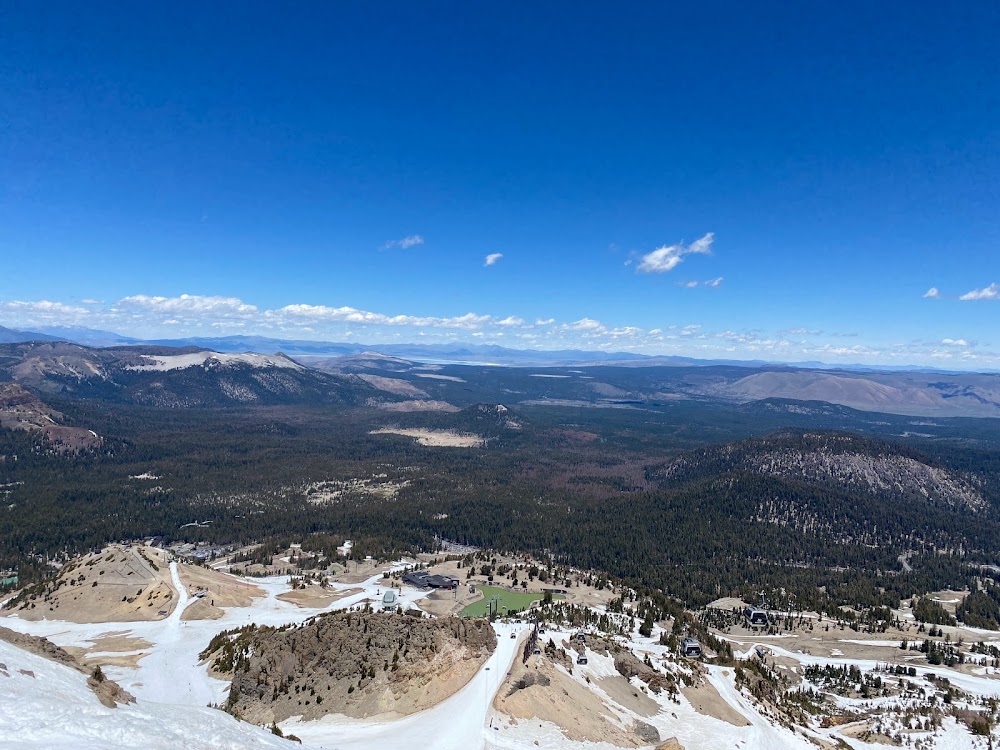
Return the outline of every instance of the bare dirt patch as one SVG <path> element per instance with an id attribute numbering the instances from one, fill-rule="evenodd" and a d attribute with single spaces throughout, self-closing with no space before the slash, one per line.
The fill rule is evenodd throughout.
<path id="1" fill-rule="evenodd" d="M 95 640 L 92 646 L 88 651 L 99 652 L 126 652 L 147 649 L 152 647 L 152 643 L 142 638 L 135 636 L 129 631 L 115 631 L 103 635 Z"/>
<path id="2" fill-rule="evenodd" d="M 417 377 L 440 380 L 464 383 L 466 381 L 460 377 L 426 373 L 416 373 Z"/>
<path id="3" fill-rule="evenodd" d="M 460 411 L 459 408 L 447 402 L 438 400 L 409 400 L 401 402 L 389 402 L 378 405 L 383 410 L 393 412 L 439 411 L 452 413 Z"/>
<path id="4" fill-rule="evenodd" d="M 726 722 L 734 726 L 740 727 L 749 726 L 750 722 L 746 718 L 726 702 L 711 683 L 704 681 L 699 685 L 695 687 L 682 687 L 681 692 L 698 712 Z"/>
<path id="5" fill-rule="evenodd" d="M 518 659 L 492 703 L 495 709 L 515 719 L 526 720 L 535 719 L 549 722 L 557 726 L 566 738 L 574 742 L 605 742 L 621 747 L 636 747 L 646 744 L 636 735 L 621 725 L 598 695 L 568 676 L 542 657 L 533 657 L 526 666 Z"/>
<path id="6" fill-rule="evenodd" d="M 58 619 L 78 623 L 145 621 L 163 619 L 173 611 L 178 598 L 172 584 L 166 555 L 162 550 L 142 545 L 113 545 L 97 553 L 83 556 L 64 566 L 54 580 L 46 582 L 44 590 L 13 600 L 3 614 L 13 613 L 26 620 Z"/>
<path id="7" fill-rule="evenodd" d="M 653 699 L 632 684 L 622 676 L 615 675 L 601 678 L 597 681 L 598 686 L 617 703 L 639 715 L 647 718 L 654 716 L 660 711 L 660 705 Z"/>
<path id="8" fill-rule="evenodd" d="M 409 485 L 409 480 L 393 481 L 388 479 L 386 474 L 381 474 L 366 478 L 355 478 L 339 480 L 330 480 L 313 483 L 305 488 L 305 497 L 308 502 L 316 504 L 334 503 L 346 497 L 373 496 L 385 499 L 392 499 L 403 489 Z"/>
<path id="9" fill-rule="evenodd" d="M 178 565 L 178 574 L 189 595 L 196 596 L 200 599 L 187 607 L 180 617 L 184 620 L 217 619 L 222 616 L 222 608 L 251 606 L 253 600 L 266 596 L 264 591 L 246 580 L 205 567 L 190 565 Z"/>
<path id="10" fill-rule="evenodd" d="M 390 434 L 413 438 L 422 445 L 430 447 L 458 447 L 462 448 L 481 447 L 484 441 L 480 436 L 444 430 L 434 430 L 418 428 L 383 428 L 373 431 L 368 434 Z"/>
<path id="11" fill-rule="evenodd" d="M 482 594 L 478 589 L 473 593 L 469 593 L 467 586 L 458 588 L 458 596 L 457 600 L 454 591 L 438 590 L 434 591 L 419 601 L 418 606 L 424 611 L 435 616 L 446 616 L 459 613 L 469 604 L 482 598 Z"/>
<path id="12" fill-rule="evenodd" d="M 311 608 L 323 608 L 339 600 L 363 592 L 362 588 L 353 588 L 345 590 L 330 589 L 319 586 L 310 586 L 304 589 L 297 589 L 277 595 L 277 599 L 288 602 L 300 607 Z"/>
<path id="13" fill-rule="evenodd" d="M 417 399 L 430 397 L 428 393 L 417 387 L 408 381 L 394 378 L 369 374 L 359 374 L 358 377 L 378 389 L 396 395 Z"/>

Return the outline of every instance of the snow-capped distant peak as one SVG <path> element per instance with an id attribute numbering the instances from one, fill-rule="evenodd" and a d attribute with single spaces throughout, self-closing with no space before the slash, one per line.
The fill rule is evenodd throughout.
<path id="1" fill-rule="evenodd" d="M 144 355 L 145 363 L 128 367 L 129 370 L 144 371 L 168 371 L 200 366 L 204 367 L 241 365 L 248 365 L 255 368 L 279 368 L 301 370 L 305 368 L 284 355 L 268 355 L 252 353 L 231 354 L 208 351 L 201 351 L 193 353 L 174 355 Z"/>

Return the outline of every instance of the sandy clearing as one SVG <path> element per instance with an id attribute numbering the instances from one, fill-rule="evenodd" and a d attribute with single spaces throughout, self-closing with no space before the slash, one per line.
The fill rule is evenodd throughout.
<path id="1" fill-rule="evenodd" d="M 463 383 L 467 382 L 467 381 L 459 377 L 428 373 L 415 373 L 417 377 Z"/>
<path id="2" fill-rule="evenodd" d="M 153 644 L 147 640 L 133 635 L 128 631 L 116 631 L 95 639 L 92 648 L 87 650 L 93 651 L 108 652 L 124 652 L 140 650 L 151 648 Z"/>
<path id="3" fill-rule="evenodd" d="M 288 602 L 300 607 L 311 608 L 324 608 L 341 599 L 364 592 L 362 588 L 352 588 L 344 590 L 325 588 L 318 586 L 309 586 L 308 588 L 289 591 L 276 596 L 277 600 Z"/>
<path id="4" fill-rule="evenodd" d="M 439 411 L 452 413 L 460 411 L 458 407 L 444 401 L 436 400 L 409 400 L 401 402 L 390 402 L 379 404 L 378 408 L 391 412 Z"/>
<path id="5" fill-rule="evenodd" d="M 179 577 L 186 590 L 195 600 L 181 613 L 181 620 L 186 622 L 199 619 L 212 620 L 220 619 L 223 615 L 223 609 L 237 607 L 241 608 L 251 606 L 253 601 L 265 596 L 265 592 L 249 581 L 205 567 L 189 565 L 178 568 Z"/>
<path id="6" fill-rule="evenodd" d="M 460 586 L 457 590 L 460 597 L 455 598 L 455 591 L 437 590 L 433 591 L 421 600 L 420 609 L 435 616 L 441 617 L 456 614 L 469 604 L 483 597 L 478 588 L 475 593 L 470 594 L 467 587 Z"/>
<path id="7" fill-rule="evenodd" d="M 516 720 L 538 720 L 556 725 L 566 739 L 576 742 L 604 742 L 620 747 L 636 747 L 642 744 L 638 737 L 623 726 L 596 693 L 573 679 L 542 657 L 532 657 L 526 666 L 518 659 L 494 700 L 493 706 L 498 711 Z M 534 684 L 507 695 L 514 682 L 531 673 L 549 679 L 549 685 Z"/>
<path id="8" fill-rule="evenodd" d="M 75 647 L 69 647 L 64 649 L 76 658 L 83 666 L 99 665 L 103 668 L 110 667 L 116 667 L 133 669 L 137 667 L 141 659 L 148 656 L 148 652 L 121 653 L 123 654 L 101 652 L 87 653 Z"/>
<path id="9" fill-rule="evenodd" d="M 434 430 L 418 428 L 403 429 L 399 428 L 382 428 L 368 433 L 373 435 L 380 434 L 391 434 L 414 438 L 419 444 L 430 447 L 480 447 L 484 442 L 482 438 L 476 435 L 465 434 L 444 430 Z"/>
<path id="10" fill-rule="evenodd" d="M 706 681 L 695 687 L 682 687 L 681 692 L 699 713 L 719 719 L 737 727 L 750 726 L 750 723 L 744 715 L 732 707 L 729 703 L 724 700 L 712 683 Z"/>
<path id="11" fill-rule="evenodd" d="M 379 390 L 401 396 L 419 399 L 422 398 L 428 398 L 429 394 L 408 381 L 399 379 L 369 374 L 360 374 L 357 376 Z"/>
<path id="12" fill-rule="evenodd" d="M 598 686 L 611 698 L 617 703 L 638 715 L 647 718 L 655 716 L 661 709 L 658 703 L 637 687 L 633 685 L 621 675 L 602 677 L 596 681 Z"/>

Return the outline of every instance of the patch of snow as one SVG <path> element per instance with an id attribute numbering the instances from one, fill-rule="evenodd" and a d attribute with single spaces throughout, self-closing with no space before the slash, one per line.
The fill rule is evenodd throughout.
<path id="1" fill-rule="evenodd" d="M 256 726 L 239 721 L 221 711 L 200 706 L 164 705 L 145 701 L 106 709 L 88 687 L 86 674 L 25 651 L 5 642 L 0 642 L 0 662 L 8 666 L 7 676 L 0 675 L 0 748 L 7 750 L 105 750 L 112 748 L 124 750 L 173 750 L 178 747 L 193 750 L 243 750 L 247 748 L 287 750 L 287 742 Z"/>
<path id="2" fill-rule="evenodd" d="M 245 364 L 255 368 L 278 368 L 304 370 L 303 366 L 286 357 L 277 355 L 273 356 L 253 353 L 231 354 L 203 351 L 188 354 L 174 355 L 143 355 L 147 363 L 126 368 L 135 371 L 170 371 L 200 366 Z"/>

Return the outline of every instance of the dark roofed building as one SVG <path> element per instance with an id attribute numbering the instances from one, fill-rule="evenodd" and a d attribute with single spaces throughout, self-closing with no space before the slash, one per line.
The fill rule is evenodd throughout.
<path id="1" fill-rule="evenodd" d="M 436 575 L 430 574 L 425 571 L 413 571 L 403 575 L 402 579 L 404 583 L 420 588 L 451 589 L 457 588 L 459 582 L 457 578 L 450 576 Z"/>

